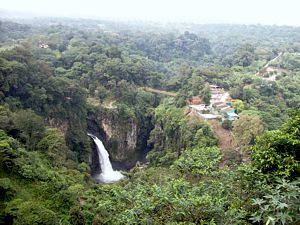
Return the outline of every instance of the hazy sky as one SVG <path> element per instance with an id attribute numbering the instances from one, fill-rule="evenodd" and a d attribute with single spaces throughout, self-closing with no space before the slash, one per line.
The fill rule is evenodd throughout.
<path id="1" fill-rule="evenodd" d="M 9 9 L 19 11 L 24 11 L 47 15 L 52 14 L 60 16 L 85 17 L 92 17 L 118 19 L 145 20 L 168 22 L 184 22 L 207 23 L 253 23 L 287 25 L 300 26 L 300 0 L 0 0 L 0 8 L 5 9 Z"/>

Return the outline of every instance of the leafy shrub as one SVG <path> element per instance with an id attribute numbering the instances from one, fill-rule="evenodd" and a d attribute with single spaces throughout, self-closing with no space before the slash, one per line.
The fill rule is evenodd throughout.
<path id="1" fill-rule="evenodd" d="M 231 121 L 227 119 L 222 122 L 222 126 L 224 129 L 231 130 L 232 128 L 232 121 Z"/>
<path id="2" fill-rule="evenodd" d="M 17 149 L 19 145 L 17 141 L 12 138 L 8 137 L 6 133 L 2 130 L 0 130 L 0 168 L 8 172 L 16 171 L 17 170 L 17 166 L 15 160 L 18 156 L 18 152 Z"/>
<path id="3" fill-rule="evenodd" d="M 6 209 L 6 213 L 14 217 L 14 223 L 12 224 L 21 225 L 29 225 L 38 224 L 53 225 L 60 224 L 57 216 L 52 210 L 48 209 L 44 206 L 42 202 L 30 201 L 24 201 L 21 199 L 15 199 L 9 203 Z"/>
<path id="4" fill-rule="evenodd" d="M 193 149 L 187 150 L 181 155 L 179 159 L 174 162 L 174 168 L 178 169 L 180 172 L 197 176 L 204 176 L 212 174 L 213 172 L 217 170 L 221 159 L 221 156 L 219 148 L 215 147 L 201 148 L 198 147 Z"/>
<path id="5" fill-rule="evenodd" d="M 290 182 L 286 180 L 282 179 L 283 180 L 277 180 L 277 184 L 271 189 L 261 198 L 257 198 L 253 199 L 253 205 L 256 211 L 252 215 L 251 220 L 254 222 L 259 222 L 263 221 L 265 225 L 266 224 L 273 224 L 271 225 L 280 224 L 286 224 L 290 222 L 300 222 L 299 214 L 300 196 L 300 182 L 298 181 Z"/>
<path id="6" fill-rule="evenodd" d="M 78 207 L 74 207 L 70 209 L 70 221 L 72 225 L 84 225 L 86 224 L 85 221 L 84 215 L 80 208 L 80 207 L 76 206 Z"/>
<path id="7" fill-rule="evenodd" d="M 300 156 L 299 152 L 300 146 L 300 112 L 295 112 L 290 115 L 291 117 L 283 126 L 280 130 L 270 131 L 266 133 L 257 139 L 257 143 L 253 146 L 252 150 L 252 154 L 253 164 L 260 169 L 265 173 L 269 173 L 274 174 L 281 177 L 289 177 L 294 179 L 299 176 L 300 172 Z"/>
<path id="8" fill-rule="evenodd" d="M 47 159 L 45 163 L 43 159 L 42 160 L 41 154 L 37 152 L 29 152 L 23 149 L 19 149 L 20 153 L 20 157 L 19 157 L 15 160 L 18 167 L 19 168 L 18 173 L 22 176 L 27 179 L 40 180 L 44 180 L 48 179 L 48 170 L 49 168 L 47 164 L 48 163 Z"/>
<path id="9" fill-rule="evenodd" d="M 67 154 L 70 151 L 67 146 L 65 141 L 64 134 L 59 130 L 54 128 L 50 128 L 48 129 L 47 129 L 44 136 L 38 144 L 37 146 L 38 150 L 40 150 L 47 153 L 47 154 L 51 160 L 52 165 L 55 166 L 60 166 L 65 165 Z"/>
<path id="10" fill-rule="evenodd" d="M 13 197 L 16 192 L 15 188 L 13 184 L 9 178 L 0 178 L 0 201 L 5 201 L 9 200 Z"/>

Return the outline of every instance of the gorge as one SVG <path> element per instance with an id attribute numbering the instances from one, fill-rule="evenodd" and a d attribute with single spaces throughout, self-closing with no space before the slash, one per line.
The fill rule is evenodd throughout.
<path id="1" fill-rule="evenodd" d="M 56 18 L 38 18 L 31 21 L 0 21 L 0 225 L 22 225 L 43 224 L 47 225 L 154 224 L 291 224 L 299 224 L 300 117 L 300 29 L 291 27 L 254 25 L 205 25 L 193 24 L 161 25 L 121 23 L 110 21 Z M 213 119 L 206 115 L 211 111 L 202 105 L 210 105 L 210 100 L 216 100 L 216 111 L 222 118 Z M 267 71 L 262 70 L 271 59 L 270 67 L 280 69 Z M 240 116 L 235 121 L 229 119 L 233 112 Z M 194 99 L 197 104 L 192 106 L 189 99 Z M 285 52 L 282 56 L 271 61 L 281 52 Z"/>

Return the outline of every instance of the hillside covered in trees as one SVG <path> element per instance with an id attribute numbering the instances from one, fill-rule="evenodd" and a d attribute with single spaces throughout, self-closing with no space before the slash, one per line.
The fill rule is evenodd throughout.
<path id="1" fill-rule="evenodd" d="M 221 25 L 126 23 L 101 20 L 45 18 L 0 21 L 0 224 L 94 224 L 293 224 L 299 224 L 300 204 L 300 27 L 251 25 Z M 203 119 L 189 107 L 189 99 L 196 97 L 207 107 L 213 98 L 212 86 L 219 88 L 230 96 L 232 108 L 239 118 L 231 121 L 226 115 L 213 121 Z M 114 168 L 121 171 L 126 177 L 120 181 L 112 184 L 97 183 L 94 174 L 100 170 L 96 147 L 86 133 L 92 133 L 102 140 L 108 151 Z"/>

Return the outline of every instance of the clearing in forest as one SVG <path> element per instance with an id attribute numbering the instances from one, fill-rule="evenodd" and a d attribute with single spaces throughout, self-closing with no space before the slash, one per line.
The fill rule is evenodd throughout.
<path id="1" fill-rule="evenodd" d="M 221 150 L 222 154 L 222 161 L 220 165 L 220 168 L 222 168 L 231 161 L 239 160 L 240 156 L 239 152 L 237 151 L 238 147 L 238 146 L 231 131 L 223 128 L 220 122 L 216 120 L 210 120 L 209 122 L 219 142 L 218 141 L 218 146 Z"/>
<path id="2" fill-rule="evenodd" d="M 177 93 L 165 91 L 164 90 L 156 89 L 148 87 L 144 87 L 144 89 L 146 92 L 150 92 L 164 95 L 172 97 L 174 97 L 178 94 Z"/>

